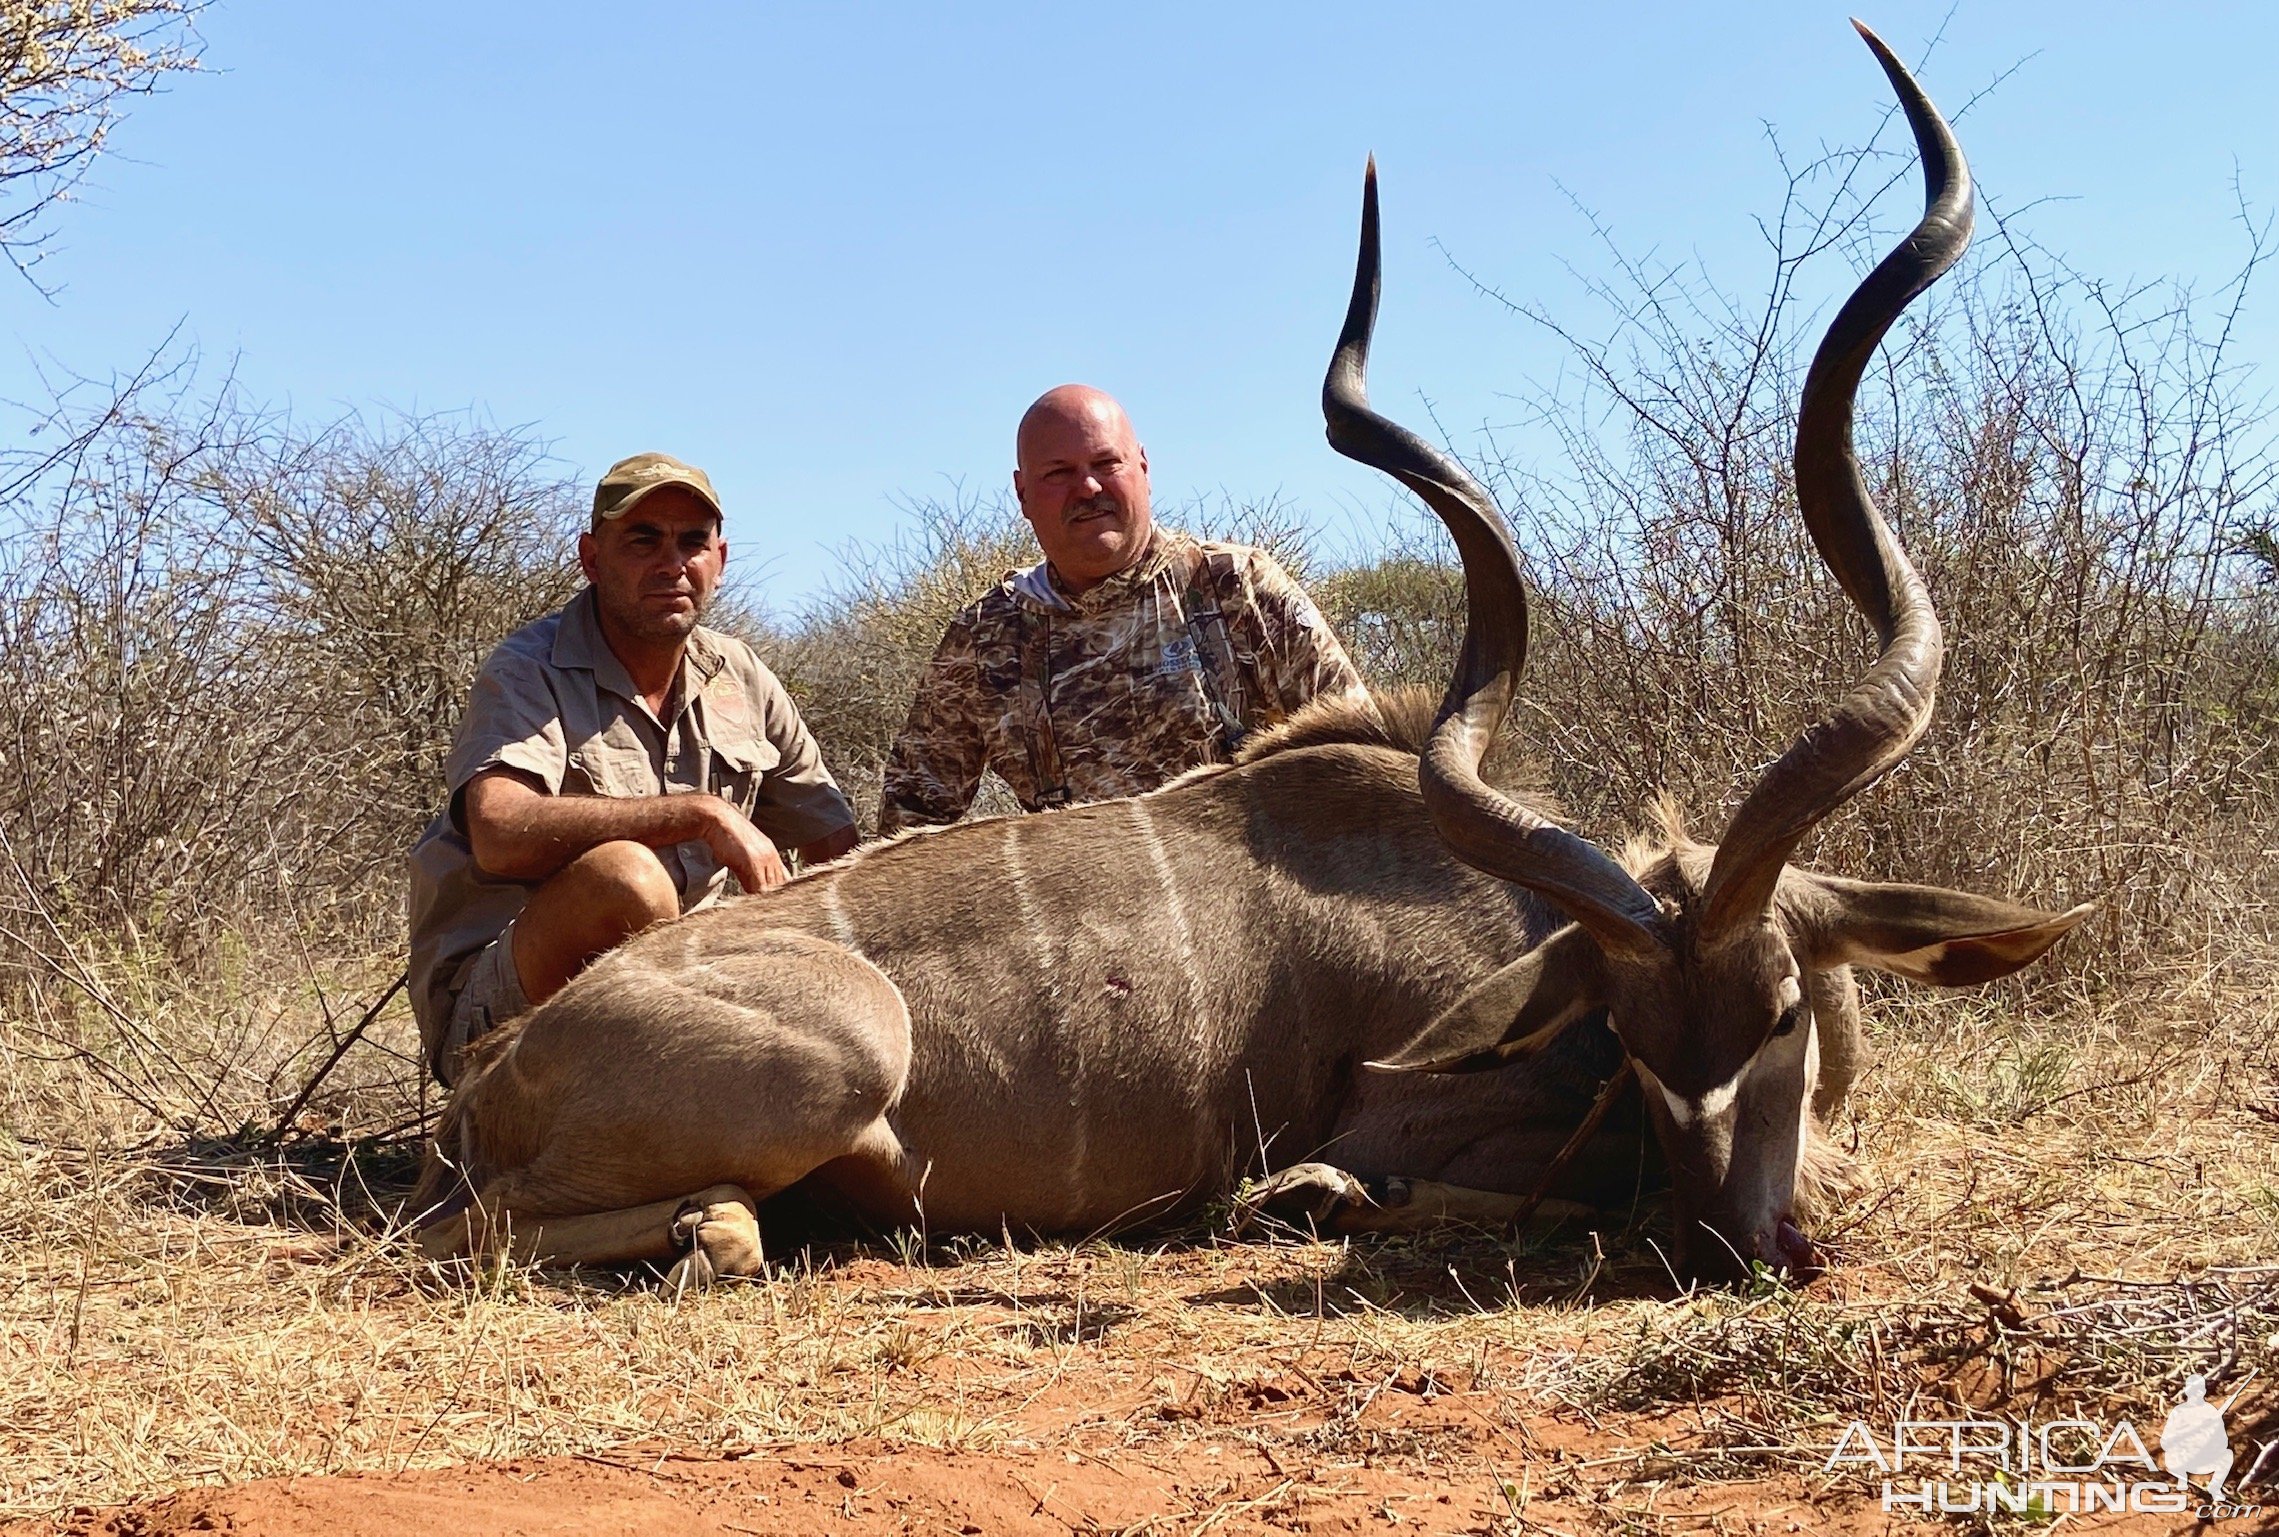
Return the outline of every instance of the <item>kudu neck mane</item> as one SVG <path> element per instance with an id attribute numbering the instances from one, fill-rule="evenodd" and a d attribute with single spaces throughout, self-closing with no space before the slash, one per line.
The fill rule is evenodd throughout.
<path id="1" fill-rule="evenodd" d="M 1410 686 L 1365 695 L 1344 694 L 1310 701 L 1281 723 L 1251 736 L 1236 754 L 1236 765 L 1246 765 L 1274 756 L 1308 748 L 1344 745 L 1375 746 L 1419 757 L 1432 730 L 1439 696 L 1420 687 Z"/>
<path id="2" fill-rule="evenodd" d="M 1407 685 L 1362 696 L 1343 695 L 1311 702 L 1279 725 L 1254 735 L 1237 754 L 1237 767 L 1308 749 L 1351 746 L 1385 749 L 1411 757 L 1420 756 L 1434 728 L 1441 696 L 1423 686 Z M 1622 844 L 1616 859 L 1634 877 L 1642 878 L 1669 860 L 1652 886 L 1656 894 L 1680 899 L 1698 898 L 1716 849 L 1691 835 L 1680 803 L 1666 792 L 1656 795 L 1645 808 L 1646 824 Z M 1556 797 L 1540 784 L 1539 766 L 1523 760 L 1514 772 L 1501 771 L 1492 752 L 1483 776 L 1498 789 L 1554 820 L 1565 815 Z M 1206 768 L 1197 777 L 1225 771 Z"/>
<path id="3" fill-rule="evenodd" d="M 1414 758 L 1421 756 L 1434 730 L 1442 695 L 1421 685 L 1404 685 L 1362 696 L 1343 695 L 1311 701 L 1281 723 L 1250 737 L 1236 755 L 1233 766 L 1245 766 L 1306 749 L 1345 746 L 1380 748 Z M 1492 750 L 1482 773 L 1488 782 L 1549 818 L 1564 816 L 1555 796 L 1543 785 L 1539 763 L 1525 757 L 1510 762 L 1502 750 Z"/>

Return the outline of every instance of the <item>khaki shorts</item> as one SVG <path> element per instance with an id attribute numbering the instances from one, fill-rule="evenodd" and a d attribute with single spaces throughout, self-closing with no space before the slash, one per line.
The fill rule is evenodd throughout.
<path id="1" fill-rule="evenodd" d="M 513 924 L 466 964 L 438 1054 L 438 1077 L 448 1086 L 456 1076 L 456 1063 L 464 1048 L 491 1030 L 528 1011 L 533 1006 L 526 997 L 512 955 Z"/>

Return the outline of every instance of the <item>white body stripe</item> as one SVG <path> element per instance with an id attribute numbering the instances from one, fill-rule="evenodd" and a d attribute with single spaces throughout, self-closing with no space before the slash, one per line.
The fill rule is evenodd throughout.
<path id="1" fill-rule="evenodd" d="M 1137 832 L 1163 890 L 1165 908 L 1174 923 L 1178 961 L 1187 996 L 1190 1039 L 1200 1047 L 1209 1041 L 1211 1022 L 1207 1016 L 1205 996 L 1199 982 L 1191 928 L 1168 853 L 1153 824 L 1152 817 L 1143 798 L 1128 801 Z"/>
<path id="2" fill-rule="evenodd" d="M 823 895 L 824 910 L 833 940 L 844 948 L 858 955 L 861 953 L 852 923 L 845 909 L 840 889 L 842 875 L 833 875 L 826 886 Z"/>
<path id="3" fill-rule="evenodd" d="M 1073 1055 L 1072 1075 L 1081 1083 L 1083 1068 L 1081 1033 L 1070 1028 L 1061 1004 L 1065 995 L 1060 958 L 1055 952 L 1050 932 L 1039 917 L 1021 853 L 1022 831 L 1031 824 L 1026 817 L 1009 818 L 1005 838 L 1006 861 L 1019 920 L 1038 973 L 1036 993 L 1045 1000 L 1053 1018 L 1055 1038 L 1067 1042 Z M 1071 1138 L 1068 1178 L 1072 1208 L 1082 1211 L 1089 1186 L 1084 1173 L 1088 1157 L 1088 1135 L 1085 1116 L 1080 1113 L 1070 1116 Z"/>

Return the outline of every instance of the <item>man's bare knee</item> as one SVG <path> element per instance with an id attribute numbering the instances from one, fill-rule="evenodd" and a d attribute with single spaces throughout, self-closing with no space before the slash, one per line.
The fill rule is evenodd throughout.
<path id="1" fill-rule="evenodd" d="M 574 888 L 579 907 L 629 934 L 679 913 L 679 893 L 658 855 L 644 844 L 621 840 L 599 844 L 567 865 L 554 879 Z"/>
<path id="2" fill-rule="evenodd" d="M 679 913 L 679 897 L 673 882 L 657 855 L 642 844 L 616 840 L 598 846 L 575 859 L 540 886 L 515 921 L 512 955 L 525 996 L 533 1004 L 544 1002 L 590 962 L 642 930 Z"/>

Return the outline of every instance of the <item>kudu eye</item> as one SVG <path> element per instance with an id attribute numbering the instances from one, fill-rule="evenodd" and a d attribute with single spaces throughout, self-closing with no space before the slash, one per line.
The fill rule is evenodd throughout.
<path id="1" fill-rule="evenodd" d="M 1772 1033 L 1774 1037 L 1786 1036 L 1794 1032 L 1803 1021 L 1804 1004 L 1800 1001 L 1788 1006 L 1781 1014 Z"/>

